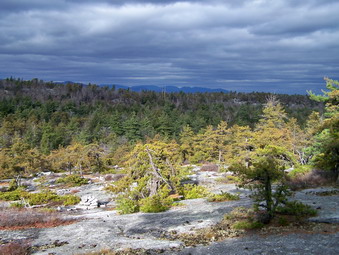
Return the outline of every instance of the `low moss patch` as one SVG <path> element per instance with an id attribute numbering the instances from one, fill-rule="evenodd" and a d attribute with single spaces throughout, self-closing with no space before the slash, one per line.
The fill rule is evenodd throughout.
<path id="1" fill-rule="evenodd" d="M 246 230 L 259 229 L 263 227 L 264 225 L 264 224 L 258 221 L 248 220 L 242 220 L 244 221 L 239 221 L 235 222 L 232 226 L 232 228 L 237 229 L 242 229 Z"/>
<path id="2" fill-rule="evenodd" d="M 239 200 L 240 198 L 238 194 L 233 194 L 226 192 L 221 191 L 221 193 L 219 194 L 211 194 L 207 199 L 207 201 L 212 202 L 222 202 L 226 201 Z"/>

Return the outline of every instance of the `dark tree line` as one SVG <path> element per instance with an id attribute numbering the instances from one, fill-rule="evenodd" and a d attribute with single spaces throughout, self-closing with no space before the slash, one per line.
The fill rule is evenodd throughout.
<path id="1" fill-rule="evenodd" d="M 237 125 L 254 127 L 262 115 L 262 108 L 270 94 L 266 93 L 238 93 L 234 92 L 226 93 L 160 93 L 149 91 L 135 92 L 128 90 L 104 87 L 91 84 L 85 85 L 73 83 L 61 84 L 50 82 L 46 82 L 36 79 L 26 81 L 19 79 L 8 78 L 0 81 L 0 148 L 8 148 L 14 144 L 14 139 L 21 138 L 31 149 L 35 148 L 46 155 L 52 151 L 69 145 L 73 142 L 79 142 L 83 144 L 99 143 L 114 151 L 122 145 L 153 138 L 157 134 L 163 137 L 178 140 L 184 126 L 189 126 L 196 133 L 210 125 L 215 127 L 222 121 L 226 121 L 229 126 Z M 323 104 L 310 100 L 307 96 L 299 95 L 276 95 L 290 117 L 296 118 L 300 126 L 304 126 L 308 117 L 312 111 L 323 111 Z"/>

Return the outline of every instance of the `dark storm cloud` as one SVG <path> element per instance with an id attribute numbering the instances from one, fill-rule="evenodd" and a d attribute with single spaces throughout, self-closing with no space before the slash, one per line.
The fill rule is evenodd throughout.
<path id="1" fill-rule="evenodd" d="M 337 14 L 339 7 L 338 1 L 322 0 L 295 1 L 263 0 L 223 1 L 219 0 L 201 1 L 184 1 L 100 0 L 96 1 L 82 0 L 1 0 L 0 5 L 1 18 L 0 23 L 0 78 L 10 76 L 29 78 L 37 77 L 49 80 L 71 80 L 84 82 L 117 83 L 128 85 L 146 84 L 163 85 L 220 87 L 242 91 L 266 91 L 303 93 L 307 89 L 318 90 L 323 87 L 322 76 L 338 77 L 339 61 L 339 18 Z"/>

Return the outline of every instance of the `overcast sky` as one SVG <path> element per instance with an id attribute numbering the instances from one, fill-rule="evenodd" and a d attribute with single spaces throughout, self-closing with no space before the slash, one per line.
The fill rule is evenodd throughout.
<path id="1" fill-rule="evenodd" d="M 154 85 L 197 86 L 242 91 L 267 91 L 279 93 L 304 93 L 309 89 L 317 91 L 324 87 L 323 76 L 339 79 L 339 0 L 205 0 L 201 1 L 139 0 L 0 0 L 0 78 L 12 77 L 28 79 L 37 78 L 45 80 L 60 81 L 68 80 L 87 83 L 133 85 Z"/>

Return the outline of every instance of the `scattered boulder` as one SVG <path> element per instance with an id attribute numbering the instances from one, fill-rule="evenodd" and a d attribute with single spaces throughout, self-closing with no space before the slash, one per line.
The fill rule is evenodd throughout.
<path id="1" fill-rule="evenodd" d="M 107 207 L 107 204 L 111 201 L 109 200 L 97 200 L 97 207 L 100 208 L 102 206 Z"/>
<path id="2" fill-rule="evenodd" d="M 81 197 L 81 201 L 76 207 L 76 208 L 89 210 L 90 209 L 94 209 L 98 207 L 98 199 L 90 195 L 86 196 Z"/>

